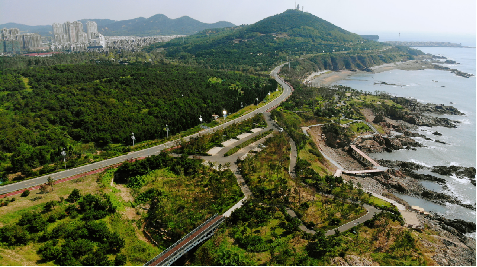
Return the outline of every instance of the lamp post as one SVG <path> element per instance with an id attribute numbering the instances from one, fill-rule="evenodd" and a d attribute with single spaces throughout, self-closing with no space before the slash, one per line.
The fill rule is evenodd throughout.
<path id="1" fill-rule="evenodd" d="M 224 108 L 223 113 L 224 121 L 225 121 L 227 114 L 227 112 Z"/>
<path id="2" fill-rule="evenodd" d="M 61 148 L 63 149 L 61 153 L 61 154 L 64 158 L 65 169 L 66 171 L 66 163 L 65 159 L 66 157 L 66 153 L 64 149 L 65 148 Z"/>
<path id="3" fill-rule="evenodd" d="M 203 120 L 200 114 L 199 120 L 202 125 L 202 123 Z"/>
<path id="4" fill-rule="evenodd" d="M 131 139 L 132 137 L 133 146 L 134 148 L 135 139 L 136 139 L 134 135 L 134 133 L 132 133 Z"/>
<path id="5" fill-rule="evenodd" d="M 258 98 L 256 98 L 257 104 L 255 105 L 258 105 Z"/>
<path id="6" fill-rule="evenodd" d="M 243 102 L 241 102 L 241 108 L 243 108 Z"/>
<path id="7" fill-rule="evenodd" d="M 165 129 L 167 133 L 167 137 L 168 139 L 168 134 L 169 130 L 168 126 L 166 123 L 166 128 Z"/>

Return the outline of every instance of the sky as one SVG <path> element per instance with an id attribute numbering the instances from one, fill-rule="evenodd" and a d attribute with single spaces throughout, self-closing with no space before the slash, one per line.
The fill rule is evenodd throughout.
<path id="1" fill-rule="evenodd" d="M 295 0 L 144 0 L 41 0 L 0 0 L 0 24 L 11 22 L 29 25 L 47 25 L 57 22 L 73 21 L 81 19 L 105 19 L 122 20 L 143 17 L 147 18 L 156 14 L 163 14 L 171 18 L 177 18 L 183 16 L 189 16 L 202 22 L 211 23 L 219 21 L 228 21 L 237 25 L 246 24 L 252 24 L 267 17 L 280 13 L 295 6 Z M 476 30 L 476 0 L 470 0 L 357 0 L 297 0 L 296 3 L 304 7 L 304 11 L 311 13 L 349 31 L 360 34 L 380 34 L 384 33 L 404 36 L 408 34 L 416 36 L 420 33 L 437 36 L 442 35 L 473 36 L 475 40 Z"/>

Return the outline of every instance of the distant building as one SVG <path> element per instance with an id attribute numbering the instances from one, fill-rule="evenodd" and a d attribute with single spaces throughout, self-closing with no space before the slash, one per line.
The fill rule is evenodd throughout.
<path id="1" fill-rule="evenodd" d="M 379 41 L 379 35 L 359 35 L 363 38 L 367 40 L 375 41 Z"/>
<path id="2" fill-rule="evenodd" d="M 105 47 L 106 43 L 103 35 L 99 34 L 97 28 L 97 23 L 89 20 L 86 24 L 87 31 L 86 34 L 83 30 L 83 25 L 80 21 L 68 22 L 68 21 L 62 24 L 56 22 L 52 25 L 54 37 L 54 43 L 52 46 L 52 50 L 60 50 L 83 51 L 90 47 L 95 47 L 100 46 Z"/>
<path id="3" fill-rule="evenodd" d="M 13 28 L 9 29 L 3 28 L 0 33 L 1 47 L 2 52 L 18 52 L 26 50 L 35 50 L 39 48 L 42 44 L 40 35 L 35 33 L 30 33 L 20 34 L 20 30 L 17 28 Z"/>

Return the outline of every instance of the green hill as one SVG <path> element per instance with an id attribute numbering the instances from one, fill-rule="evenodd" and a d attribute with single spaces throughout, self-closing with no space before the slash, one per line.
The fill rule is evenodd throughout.
<path id="1" fill-rule="evenodd" d="M 201 22 L 192 18 L 185 16 L 175 19 L 171 19 L 166 16 L 161 14 L 157 14 L 149 18 L 145 18 L 141 17 L 129 20 L 119 21 L 105 25 L 102 27 L 98 27 L 98 31 L 104 35 L 109 36 L 125 36 L 129 35 L 140 36 L 163 35 L 189 35 L 205 29 L 228 27 L 236 26 L 229 22 L 225 22 L 223 21 L 211 24 Z"/>
<path id="2" fill-rule="evenodd" d="M 222 29 L 206 30 L 182 40 L 177 39 L 167 43 L 158 43 L 145 48 L 146 52 L 159 48 L 166 48 L 166 57 L 179 60 L 188 63 L 195 63 L 213 68 L 220 68 L 240 70 L 246 69 L 252 72 L 258 70 L 266 70 L 282 60 L 286 60 L 287 56 L 296 56 L 337 51 L 347 51 L 358 49 L 364 45 L 381 47 L 379 43 L 366 41 L 356 34 L 351 33 L 309 13 L 296 10 L 288 10 L 280 14 L 266 18 L 252 25 Z M 254 67 L 253 71 L 250 67 Z"/>
<path id="3" fill-rule="evenodd" d="M 164 15 L 160 14 L 157 14 L 148 18 L 141 17 L 128 20 L 117 21 L 108 19 L 83 19 L 78 21 L 83 22 L 84 31 L 86 32 L 86 21 L 92 21 L 96 22 L 100 33 L 106 36 L 141 36 L 164 35 L 190 35 L 206 29 L 230 27 L 236 26 L 230 22 L 222 21 L 210 24 L 201 22 L 192 18 L 185 16 L 175 19 L 171 19 Z M 37 33 L 43 36 L 52 36 L 52 25 L 31 26 L 22 24 L 12 23 L 8 23 L 6 24 L 1 24 L 0 29 L 5 28 L 18 28 L 23 32 Z"/>

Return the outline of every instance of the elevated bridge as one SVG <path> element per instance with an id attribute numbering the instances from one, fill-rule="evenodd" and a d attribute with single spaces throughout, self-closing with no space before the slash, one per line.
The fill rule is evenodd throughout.
<path id="1" fill-rule="evenodd" d="M 173 263 L 183 255 L 200 243 L 205 240 L 211 237 L 215 232 L 215 231 L 226 218 L 221 215 L 216 214 L 207 220 L 202 224 L 196 228 L 158 255 L 151 260 L 147 262 L 144 266 L 169 266 Z"/>

